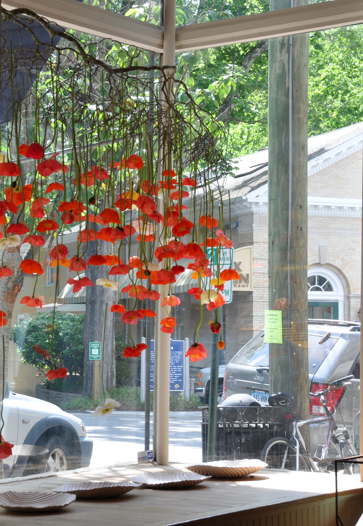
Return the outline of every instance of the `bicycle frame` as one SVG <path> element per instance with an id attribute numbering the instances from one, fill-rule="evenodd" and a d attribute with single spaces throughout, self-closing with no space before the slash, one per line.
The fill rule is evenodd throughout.
<path id="1" fill-rule="evenodd" d="M 326 459 L 328 455 L 330 447 L 331 440 L 334 432 L 337 428 L 337 426 L 333 415 L 329 415 L 331 416 L 319 417 L 302 421 L 294 422 L 294 430 L 292 436 L 295 440 L 297 453 L 296 458 L 296 470 L 299 471 L 299 464 L 300 444 L 301 444 L 304 452 L 309 461 L 311 467 L 313 471 L 320 471 L 313 460 L 302 435 L 299 428 L 305 425 L 310 425 L 316 423 L 329 422 L 329 426 L 325 444 L 323 448 L 322 456 L 322 460 Z"/>

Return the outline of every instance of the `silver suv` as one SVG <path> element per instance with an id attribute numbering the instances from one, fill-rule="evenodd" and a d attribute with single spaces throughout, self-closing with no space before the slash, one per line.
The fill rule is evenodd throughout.
<path id="1" fill-rule="evenodd" d="M 357 446 L 359 418 L 356 418 L 360 408 L 360 324 L 355 322 L 346 322 L 330 320 L 309 320 L 308 326 L 310 391 L 313 392 L 326 387 L 335 380 L 353 373 L 353 377 L 339 406 L 345 423 L 353 434 L 354 441 Z M 262 331 L 243 346 L 227 365 L 224 376 L 223 391 L 224 400 L 233 394 L 243 393 L 251 395 L 263 405 L 268 405 L 269 389 L 269 344 L 264 343 L 264 332 Z M 325 414 L 319 398 L 313 396 L 310 400 L 310 413 L 315 416 Z M 324 438 L 324 427 L 318 426 L 312 433 L 312 445 Z M 331 398 L 331 404 L 335 405 L 335 397 Z"/>

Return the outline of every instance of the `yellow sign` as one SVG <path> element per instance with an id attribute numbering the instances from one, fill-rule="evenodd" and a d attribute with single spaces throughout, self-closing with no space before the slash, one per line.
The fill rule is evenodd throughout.
<path id="1" fill-rule="evenodd" d="M 282 310 L 265 310 L 265 317 L 264 340 L 265 343 L 272 343 L 281 344 L 283 343 L 282 328 Z"/>

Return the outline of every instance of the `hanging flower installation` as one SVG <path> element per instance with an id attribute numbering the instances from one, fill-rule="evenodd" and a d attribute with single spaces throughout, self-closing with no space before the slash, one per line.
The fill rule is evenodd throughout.
<path id="1" fill-rule="evenodd" d="M 82 44 L 72 35 L 27 10 L 7 11 L 3 9 L 4 26 L 0 54 L 4 76 L 0 93 L 7 115 L 1 114 L 3 129 L 2 153 L 8 161 L 0 163 L 0 222 L 1 280 L 17 280 L 20 272 L 34 280 L 33 292 L 21 298 L 21 303 L 29 308 L 42 308 L 43 303 L 36 295 L 37 285 L 49 263 L 55 275 L 54 306 L 57 302 L 57 289 L 60 272 L 69 271 L 68 283 L 75 295 L 87 289 L 87 298 L 97 290 L 105 300 L 103 339 L 107 341 L 106 318 L 112 314 L 128 328 L 129 345 L 124 348 L 124 357 L 138 357 L 147 345 L 133 340 L 131 329 L 146 318 L 156 317 L 156 302 L 160 302 L 164 313 L 158 330 L 172 335 L 177 325 L 175 310 L 182 301 L 172 293 L 174 285 L 187 274 L 193 281 L 188 292 L 199 302 L 199 315 L 188 355 L 193 362 L 207 357 L 207 349 L 198 341 L 205 308 L 212 312 L 211 331 L 218 334 L 221 328 L 219 310 L 224 303 L 223 290 L 226 281 L 240 278 L 234 269 L 222 270 L 225 253 L 233 245 L 224 231 L 224 208 L 215 206 L 215 199 L 219 194 L 219 178 L 224 155 L 219 146 L 223 132 L 222 127 L 194 103 L 184 82 L 171 78 L 172 67 L 147 66 L 147 55 L 124 45 L 122 59 L 119 44 L 107 40 L 102 43 L 105 59 L 101 61 L 92 41 Z M 28 33 L 35 43 L 33 55 L 18 45 L 16 53 L 3 44 L 11 39 L 10 28 L 14 23 L 26 29 L 33 18 L 49 36 L 48 40 L 37 41 L 36 32 Z M 53 353 L 53 336 L 51 332 L 48 349 L 33 349 L 47 359 L 49 381 L 67 377 L 67 370 Z M 67 233 L 76 234 L 76 251 L 70 258 L 66 238 Z M 14 254 L 23 243 L 26 247 L 24 256 L 17 266 L 13 264 Z M 106 400 L 105 406 L 96 410 L 103 416 L 114 409 L 113 400 Z M 6 326 L 12 312 L 1 312 L 0 326 Z M 118 302 L 120 294 L 128 294 L 128 308 Z M 155 308 L 146 308 L 146 301 L 154 302 Z M 26 77 L 24 63 L 33 76 Z M 172 86 L 179 96 L 171 97 Z"/>

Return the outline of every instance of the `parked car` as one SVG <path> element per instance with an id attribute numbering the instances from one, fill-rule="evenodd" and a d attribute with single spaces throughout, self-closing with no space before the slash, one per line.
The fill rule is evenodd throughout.
<path id="1" fill-rule="evenodd" d="M 198 385 L 194 389 L 195 394 L 200 397 L 202 403 L 207 404 L 209 403 L 210 381 L 210 367 L 200 369 L 198 377 Z M 225 374 L 226 364 L 222 364 L 224 365 L 219 365 L 218 391 L 218 402 L 222 402 L 223 386 L 224 372 Z"/>
<path id="2" fill-rule="evenodd" d="M 14 445 L 13 455 L 4 460 L 4 472 L 6 477 L 22 476 L 42 472 L 55 472 L 89 466 L 93 448 L 93 441 L 86 436 L 86 429 L 82 421 L 75 416 L 65 412 L 55 405 L 32 397 L 10 392 L 7 387 L 5 394 L 3 413 L 4 423 L 3 438 Z"/>
<path id="3" fill-rule="evenodd" d="M 341 402 L 339 407 L 345 423 L 352 433 L 353 423 L 358 425 L 360 419 L 355 417 L 360 409 L 360 324 L 355 322 L 345 322 L 329 320 L 309 320 L 308 327 L 309 369 L 310 391 L 313 392 L 323 388 L 339 378 L 352 374 L 354 375 Z M 269 389 L 269 344 L 264 342 L 264 332 L 262 331 L 240 349 L 227 365 L 224 376 L 223 393 L 224 399 L 238 393 L 243 393 L 251 395 L 262 405 L 268 405 Z M 327 433 L 322 428 L 328 424 L 312 425 L 311 448 L 315 447 L 325 439 Z M 324 415 L 324 410 L 318 397 L 310 397 L 310 413 L 315 416 Z M 330 402 L 333 407 L 336 402 L 332 395 Z M 355 436 L 355 445 L 358 442 Z"/>

